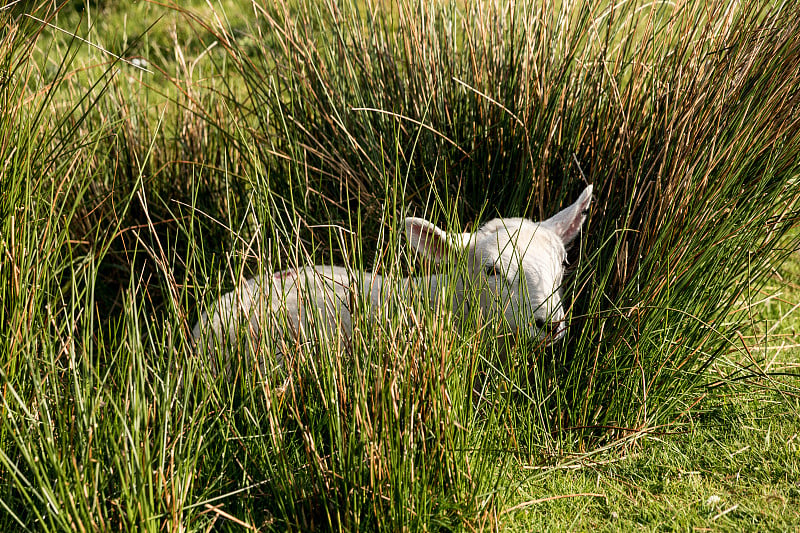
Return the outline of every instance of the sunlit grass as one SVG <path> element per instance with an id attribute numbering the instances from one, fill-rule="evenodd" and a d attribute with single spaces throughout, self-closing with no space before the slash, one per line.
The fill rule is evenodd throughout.
<path id="1" fill-rule="evenodd" d="M 143 2 L 121 9 L 102 2 L 32 14 L 93 44 L 5 9 L 0 15 L 0 373 L 3 396 L 0 432 L 0 526 L 41 530 L 258 528 L 264 530 L 435 530 L 672 527 L 789 528 L 798 523 L 797 402 L 798 209 L 800 18 L 790 5 L 623 3 L 612 8 L 583 2 L 398 4 L 299 2 L 191 3 L 178 8 Z M 570 335 L 548 350 L 502 335 L 470 316 L 461 323 L 400 300 L 375 315 L 357 314 L 352 342 L 303 343 L 285 367 L 270 371 L 242 352 L 226 375 L 215 375 L 188 334 L 200 311 L 248 276 L 304 262 L 344 263 L 396 276 L 426 272 L 409 258 L 399 231 L 404 214 L 424 214 L 451 230 L 471 228 L 496 215 L 543 218 L 572 200 L 588 181 L 597 193 L 585 232 L 570 254 Z"/>

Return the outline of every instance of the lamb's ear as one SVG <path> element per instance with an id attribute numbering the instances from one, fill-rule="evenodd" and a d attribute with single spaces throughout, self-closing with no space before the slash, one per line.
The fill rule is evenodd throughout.
<path id="1" fill-rule="evenodd" d="M 582 193 L 575 203 L 559 212 L 550 218 L 542 222 L 541 225 L 550 229 L 560 236 L 565 245 L 570 243 L 579 233 L 582 225 L 587 215 L 591 201 L 591 196 L 593 187 L 590 184 Z"/>
<path id="2" fill-rule="evenodd" d="M 470 234 L 449 234 L 427 220 L 408 216 L 405 220 L 405 231 L 411 246 L 420 254 L 437 263 L 446 259 L 449 251 L 456 251 L 468 246 Z"/>

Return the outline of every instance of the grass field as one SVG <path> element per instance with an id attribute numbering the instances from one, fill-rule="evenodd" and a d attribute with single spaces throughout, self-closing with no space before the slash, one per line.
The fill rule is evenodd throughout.
<path id="1" fill-rule="evenodd" d="M 800 529 L 800 229 L 800 10 L 790 3 L 668 2 L 396 2 L 309 0 L 146 2 L 75 1 L 57 7 L 10 1 L 0 9 L 0 418 L 0 528 L 29 530 L 510 531 L 588 530 L 793 531 Z M 543 219 L 572 202 L 588 182 L 596 192 L 585 230 L 569 254 L 569 333 L 562 343 L 545 348 L 469 317 L 459 322 L 399 300 L 374 316 L 356 312 L 352 343 L 320 340 L 302 345 L 286 367 L 262 365 L 242 353 L 226 377 L 209 372 L 208 354 L 197 354 L 190 331 L 201 312 L 246 277 L 307 262 L 349 264 L 397 276 L 419 272 L 400 231 L 404 215 L 423 215 L 452 230 L 469 230 L 498 215 Z"/>

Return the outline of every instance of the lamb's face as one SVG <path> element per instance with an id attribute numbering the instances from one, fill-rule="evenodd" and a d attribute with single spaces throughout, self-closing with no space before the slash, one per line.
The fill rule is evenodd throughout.
<path id="1" fill-rule="evenodd" d="M 469 299 L 477 291 L 480 295 L 481 310 L 485 318 L 492 321 L 501 320 L 510 327 L 533 338 L 542 338 L 549 342 L 562 338 L 566 331 L 561 293 L 566 257 L 565 247 L 577 237 L 588 212 L 592 190 L 591 184 L 585 189 L 576 202 L 545 221 L 537 222 L 519 218 L 497 219 L 491 221 L 472 234 L 449 234 L 424 219 L 410 218 L 405 219 L 406 231 L 411 247 L 436 262 L 444 261 L 450 255 L 466 256 L 470 274 L 469 287 L 464 297 Z"/>
<path id="2" fill-rule="evenodd" d="M 561 299 L 561 289 L 566 259 L 566 251 L 562 239 L 550 228 L 527 219 L 494 219 L 473 235 L 474 241 L 471 252 L 470 270 L 473 283 L 477 283 L 481 296 L 481 307 L 486 317 L 502 317 L 506 325 L 530 338 L 541 338 L 551 342 L 560 338 L 565 334 L 564 311 Z"/>

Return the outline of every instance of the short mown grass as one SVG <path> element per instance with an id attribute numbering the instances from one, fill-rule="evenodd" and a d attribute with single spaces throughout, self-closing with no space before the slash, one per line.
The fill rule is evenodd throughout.
<path id="1" fill-rule="evenodd" d="M 793 529 L 800 524 L 798 374 L 800 103 L 800 12 L 789 4 L 526 2 L 400 2 L 390 8 L 368 2 L 280 1 L 141 3 L 73 2 L 54 10 L 25 1 L 0 10 L 0 382 L 0 527 L 36 530 L 378 530 Z M 269 371 L 242 353 L 228 377 L 214 375 L 188 333 L 201 312 L 245 277 L 304 262 L 348 264 L 398 276 L 427 269 L 411 261 L 399 230 L 404 214 L 423 214 L 452 230 L 473 228 L 494 215 L 544 218 L 570 202 L 588 182 L 596 189 L 586 230 L 570 253 L 570 335 L 546 350 L 469 318 L 458 322 L 399 300 L 376 315 L 357 314 L 353 341 L 303 343 L 286 366 Z"/>

